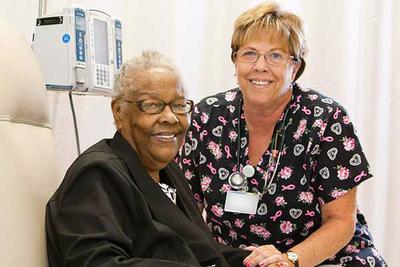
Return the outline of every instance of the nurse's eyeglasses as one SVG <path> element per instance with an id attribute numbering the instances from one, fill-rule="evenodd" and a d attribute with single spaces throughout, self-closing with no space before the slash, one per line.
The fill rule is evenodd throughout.
<path id="1" fill-rule="evenodd" d="M 147 99 L 149 100 L 134 101 L 124 100 L 126 102 L 137 106 L 140 111 L 143 112 L 150 114 L 157 114 L 162 113 L 165 108 L 168 105 L 171 109 L 173 113 L 181 115 L 187 114 L 191 112 L 193 108 L 194 102 L 191 100 L 184 100 L 184 99 L 171 102 L 165 102 L 161 100 L 151 99 Z"/>
<path id="2" fill-rule="evenodd" d="M 290 56 L 287 54 L 281 51 L 271 51 L 264 54 L 257 52 L 259 51 L 248 49 L 242 49 L 244 50 L 239 50 L 233 54 L 236 59 L 240 62 L 247 63 L 256 63 L 260 56 L 263 56 L 267 64 L 271 65 L 272 66 L 279 66 L 285 64 L 288 60 L 292 60 L 296 62 L 300 61 L 299 60 L 298 58 L 294 56 Z"/>

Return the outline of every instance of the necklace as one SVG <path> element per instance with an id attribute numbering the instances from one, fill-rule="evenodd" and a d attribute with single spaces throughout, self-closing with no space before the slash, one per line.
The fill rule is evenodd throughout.
<path id="1" fill-rule="evenodd" d="M 268 191 L 271 186 L 276 174 L 284 146 L 285 135 L 286 125 L 286 120 L 289 109 L 287 106 L 282 123 L 271 141 L 271 153 L 268 164 L 267 169 L 267 176 L 264 180 L 264 185 L 262 194 L 255 188 L 256 192 L 261 195 Z M 247 178 L 252 177 L 255 173 L 255 168 L 251 165 L 245 165 L 240 172 L 241 136 L 241 119 L 242 99 L 239 105 L 238 113 L 238 117 L 237 156 L 237 166 L 238 170 L 234 172 L 229 176 L 228 181 L 229 185 L 234 189 L 243 191 L 247 191 Z M 269 177 L 270 171 L 272 171 L 272 175 L 273 176 Z M 278 139 L 281 134 L 281 137 L 278 145 Z M 282 135 L 281 133 L 282 129 L 283 131 Z M 279 150 L 276 149 L 279 147 Z"/>

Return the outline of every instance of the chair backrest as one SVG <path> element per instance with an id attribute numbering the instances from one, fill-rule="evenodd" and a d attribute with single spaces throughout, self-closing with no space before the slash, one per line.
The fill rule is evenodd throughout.
<path id="1" fill-rule="evenodd" d="M 44 219 L 46 203 L 60 182 L 60 175 L 57 168 L 49 114 L 46 90 L 38 62 L 25 38 L 12 27 L 0 18 L 0 159 L 0 266 L 20 266 L 41 267 L 47 265 Z"/>

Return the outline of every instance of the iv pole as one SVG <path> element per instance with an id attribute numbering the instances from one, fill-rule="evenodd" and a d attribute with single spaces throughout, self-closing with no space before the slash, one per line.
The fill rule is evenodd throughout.
<path id="1" fill-rule="evenodd" d="M 39 0 L 38 15 L 38 17 L 41 17 L 46 14 L 47 10 L 47 0 Z"/>

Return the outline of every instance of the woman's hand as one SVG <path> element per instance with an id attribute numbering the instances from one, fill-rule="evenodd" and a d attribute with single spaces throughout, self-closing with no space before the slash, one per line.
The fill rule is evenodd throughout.
<path id="1" fill-rule="evenodd" d="M 258 266 L 262 267 L 266 266 L 273 267 L 291 267 L 287 261 L 286 257 L 277 249 L 272 245 L 264 245 L 259 247 L 251 246 L 246 247 L 245 250 L 252 251 L 252 253 L 244 259 L 243 264 L 247 267 L 254 267 Z"/>

